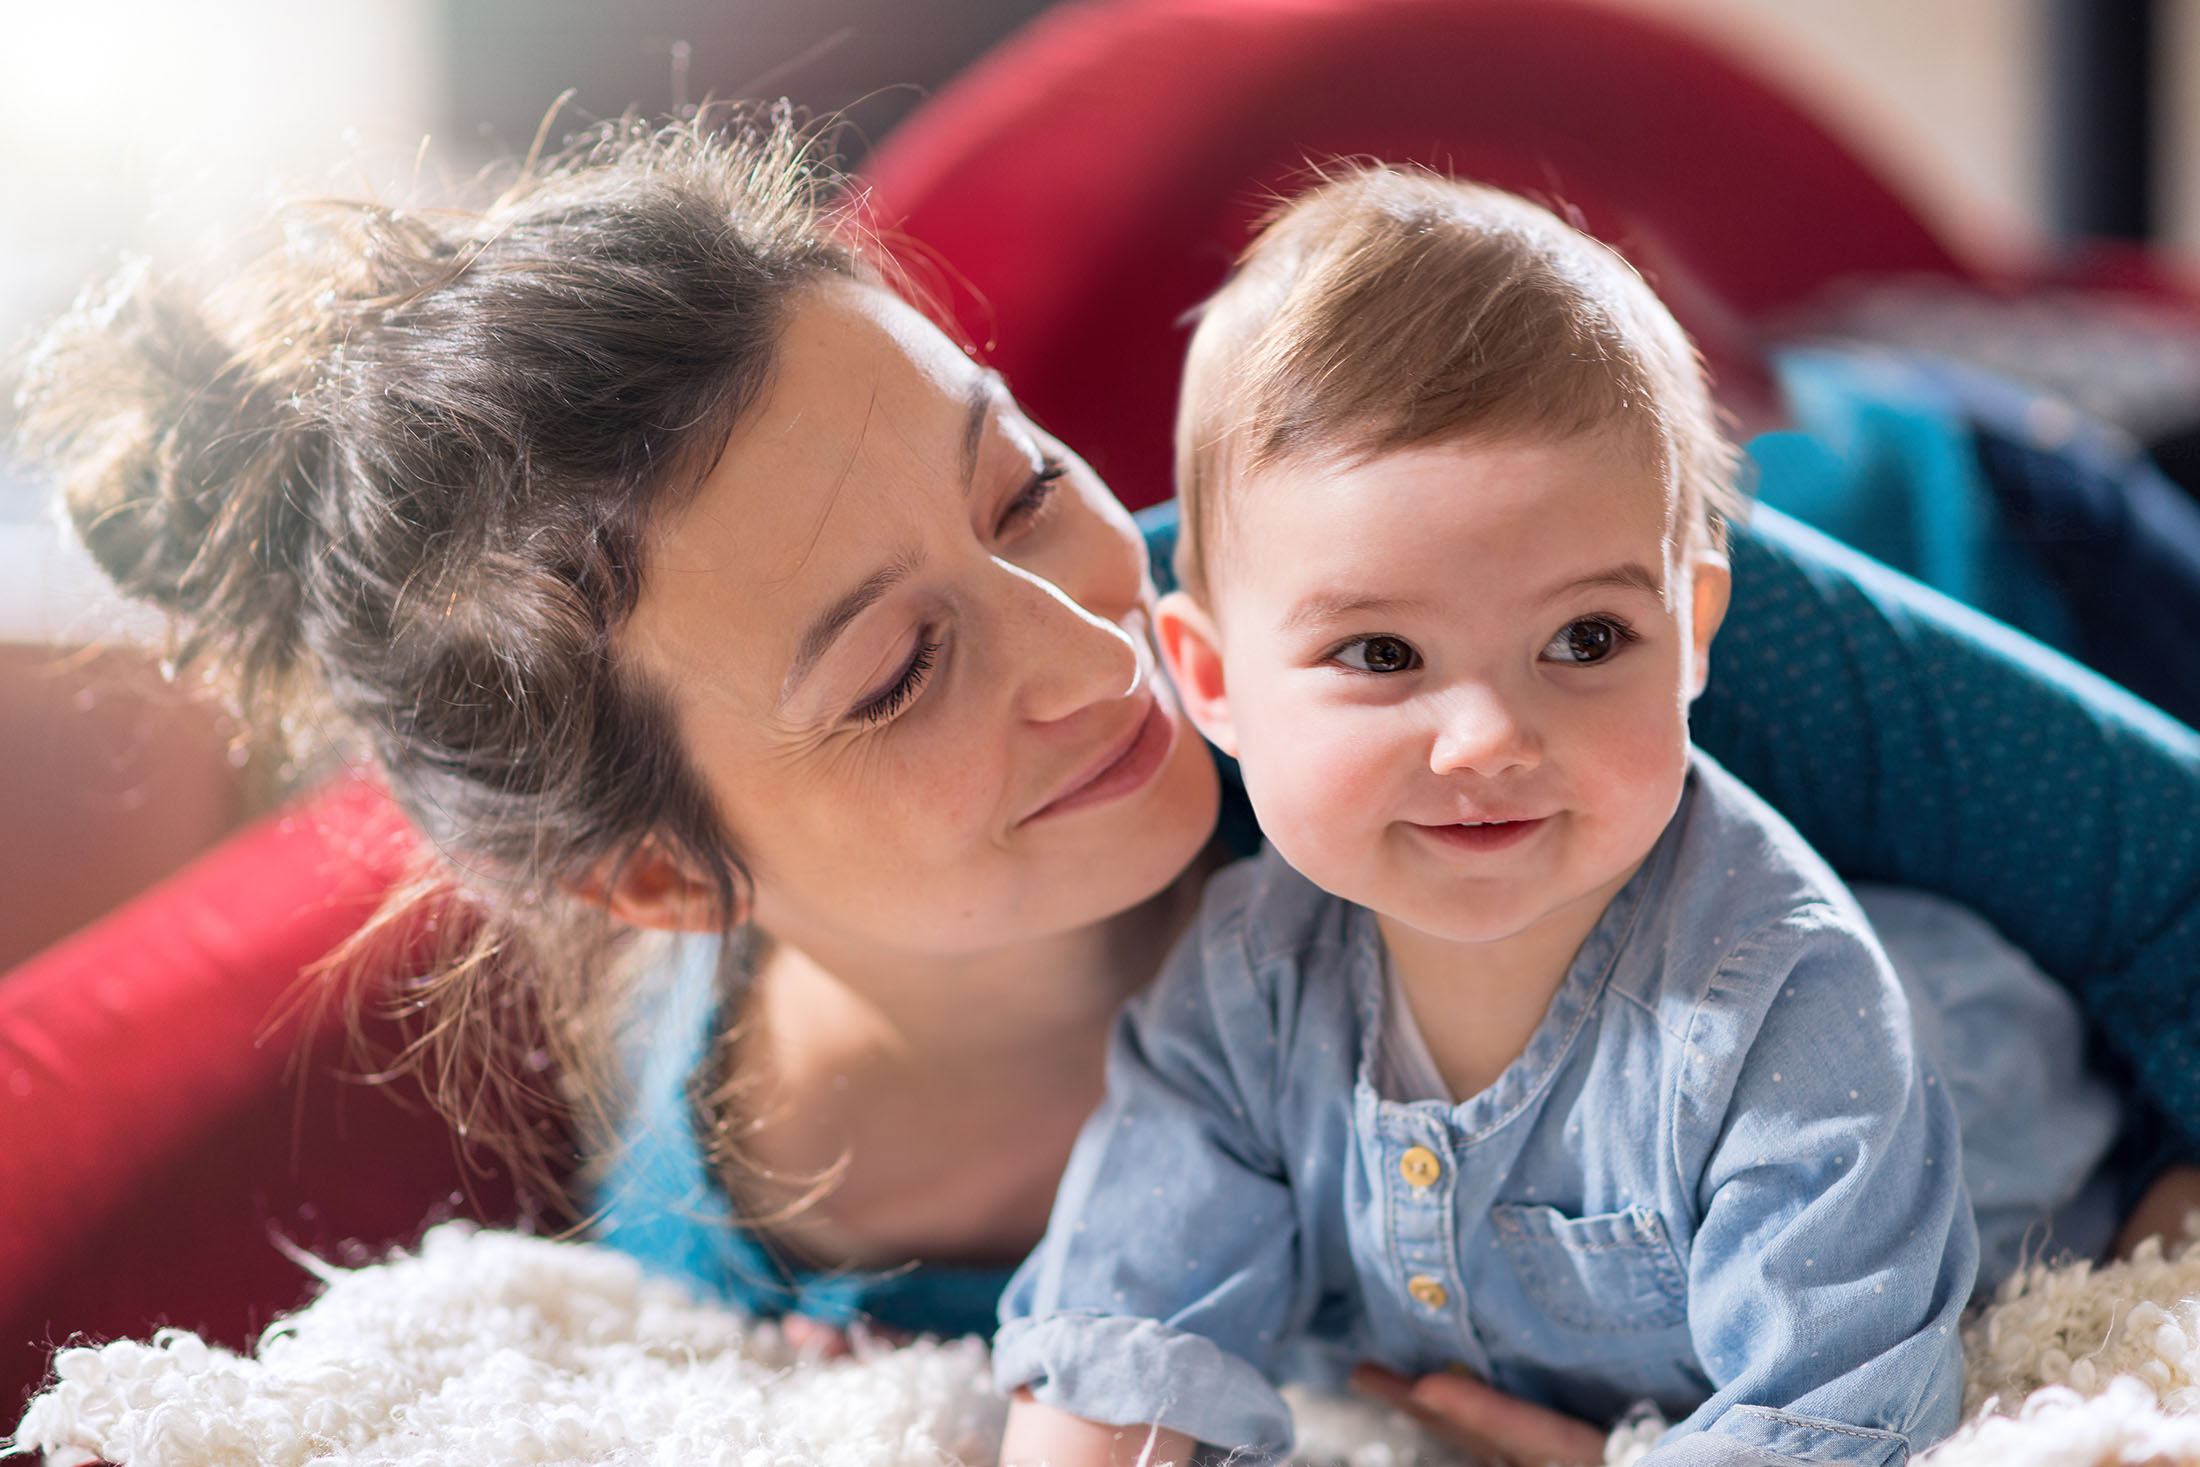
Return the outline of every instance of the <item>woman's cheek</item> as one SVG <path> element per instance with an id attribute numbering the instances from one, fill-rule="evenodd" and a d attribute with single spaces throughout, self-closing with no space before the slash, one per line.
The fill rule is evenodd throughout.
<path id="1" fill-rule="evenodd" d="M 833 834 L 815 843 L 832 863 L 864 868 L 901 869 L 938 862 L 994 805 L 984 792 L 993 785 L 988 773 L 998 767 L 999 741 L 953 716 L 944 697 L 927 706 L 921 697 L 902 717 L 869 734 L 832 763 L 830 787 L 801 790 L 795 806 L 832 811 Z"/>
<path id="2" fill-rule="evenodd" d="M 915 817 L 942 832 L 980 828 L 999 815 L 1009 731 L 999 724 L 969 716 L 965 708 L 943 709 L 937 717 L 904 746 L 891 782 L 908 791 L 919 808 Z"/>

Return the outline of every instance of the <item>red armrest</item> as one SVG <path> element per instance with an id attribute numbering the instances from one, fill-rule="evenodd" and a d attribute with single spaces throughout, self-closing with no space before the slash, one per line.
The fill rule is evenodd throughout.
<path id="1" fill-rule="evenodd" d="M 431 1112 L 339 1078 L 346 1053 L 340 1003 L 299 1002 L 299 975 L 355 931 L 405 869 L 414 837 L 377 787 L 346 778 L 249 827 L 146 895 L 0 978 L 0 1425 L 43 1373 L 47 1348 L 77 1333 L 109 1337 L 176 1323 L 239 1346 L 274 1313 L 299 1301 L 311 1281 L 273 1245 L 276 1233 L 318 1252 L 410 1240 L 466 1186 L 447 1129 Z M 510 1189 L 493 1183 L 479 1210 L 508 1216 Z"/>

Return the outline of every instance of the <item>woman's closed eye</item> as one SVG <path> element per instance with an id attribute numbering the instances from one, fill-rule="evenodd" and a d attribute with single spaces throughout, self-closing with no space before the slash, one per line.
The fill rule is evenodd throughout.
<path id="1" fill-rule="evenodd" d="M 929 632 L 920 638 L 895 675 L 882 687 L 865 694 L 851 711 L 851 717 L 862 725 L 875 726 L 888 722 L 906 709 L 923 690 L 945 644 Z M 1001 510 L 995 534 L 1005 536 L 1014 534 L 1038 522 L 1045 514 L 1068 470 L 1065 461 L 1045 456 L 1030 477 Z"/>
<path id="2" fill-rule="evenodd" d="M 1638 636 L 1626 622 L 1615 617 L 1600 615 L 1578 618 L 1560 629 L 1544 647 L 1539 655 L 1545 661 L 1577 666 L 1592 665 L 1606 661 L 1638 640 Z"/>
<path id="3" fill-rule="evenodd" d="M 944 645 L 928 635 L 919 640 L 909 657 L 886 687 L 864 697 L 852 711 L 852 717 L 867 725 L 881 725 L 903 710 L 921 691 Z"/>
<path id="4" fill-rule="evenodd" d="M 1358 672 L 1377 674 L 1390 674 L 1410 671 L 1421 665 L 1420 655 L 1411 644 L 1396 636 L 1382 634 L 1352 639 L 1331 650 L 1327 659 Z"/>

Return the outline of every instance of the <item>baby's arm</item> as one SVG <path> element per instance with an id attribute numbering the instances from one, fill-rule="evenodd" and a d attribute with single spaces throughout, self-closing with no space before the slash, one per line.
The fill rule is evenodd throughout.
<path id="1" fill-rule="evenodd" d="M 1807 906 L 1741 941 L 1692 1021 L 1690 1074 L 1682 1081 L 1676 1159 L 1702 1210 L 1689 1257 L 1689 1331 L 1715 1393 L 1672 1431 L 1649 1461 L 1663 1467 L 1709 1462 L 1818 1461 L 1898 1464 L 1957 1425 L 1962 1385 L 1959 1319 L 1976 1275 L 1977 1237 L 1962 1180 L 1956 1111 L 1915 1045 L 1907 1005 L 1879 950 L 1848 913 Z M 1722 994 L 1729 974 L 1749 974 L 1748 988 Z M 1688 1134 L 1711 1137 L 1696 1157 L 1685 1154 Z"/>
<path id="2" fill-rule="evenodd" d="M 1183 945 L 1154 987 L 1128 1007 L 1111 1046 L 1108 1098 L 1085 1126 L 1060 1187 L 1046 1236 L 1004 1293 L 994 1359 L 996 1383 L 1017 1394 L 1003 1461 L 1085 1467 L 1134 1462 L 1148 1450 L 1150 1425 L 1154 1459 L 1183 1462 L 1187 1442 L 1206 1441 L 1272 1458 L 1291 1443 L 1290 1413 L 1261 1367 L 1311 1311 L 1292 1193 L 1272 1140 L 1273 1065 L 1277 1051 L 1272 1016 L 1240 964 L 1227 973 L 1202 968 L 1202 929 Z"/>
<path id="3" fill-rule="evenodd" d="M 1189 1435 L 1155 1426 L 1117 1427 L 1093 1422 L 1036 1401 L 1028 1390 L 1018 1392 L 1010 1410 L 999 1459 L 1003 1467 L 1186 1467 L 1195 1444 Z"/>

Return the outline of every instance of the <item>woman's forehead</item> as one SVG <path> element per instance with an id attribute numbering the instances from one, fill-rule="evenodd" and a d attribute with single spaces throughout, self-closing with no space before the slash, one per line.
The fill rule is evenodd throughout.
<path id="1" fill-rule="evenodd" d="M 994 391 L 990 378 L 916 311 L 881 289 L 836 280 L 805 289 L 793 304 L 763 398 L 733 426 L 723 453 L 690 495 L 664 515 L 651 538 L 651 560 L 630 630 L 646 659 L 688 681 L 698 661 L 721 664 L 720 677 L 773 684 L 798 647 L 802 624 L 849 585 L 920 546 L 928 519 L 942 512 L 960 517 L 971 409 Z"/>
<path id="2" fill-rule="evenodd" d="M 797 293 L 777 344 L 775 378 L 748 427 L 753 431 L 792 430 L 822 410 L 866 415 L 880 394 L 911 402 L 942 395 L 960 404 L 982 370 L 922 314 L 884 288 L 829 276 Z M 743 425 L 737 423 L 730 446 L 739 444 Z"/>
<path id="3" fill-rule="evenodd" d="M 852 491 L 919 489 L 914 481 L 956 468 L 970 400 L 986 386 L 983 372 L 918 313 L 882 289 L 836 280 L 803 290 L 795 300 L 776 349 L 773 372 L 759 400 L 734 424 L 715 464 L 684 503 L 665 518 L 663 538 L 677 540 L 698 529 L 705 540 L 717 538 L 707 523 L 751 546 L 766 546 L 793 533 L 806 543 L 816 522 Z"/>

